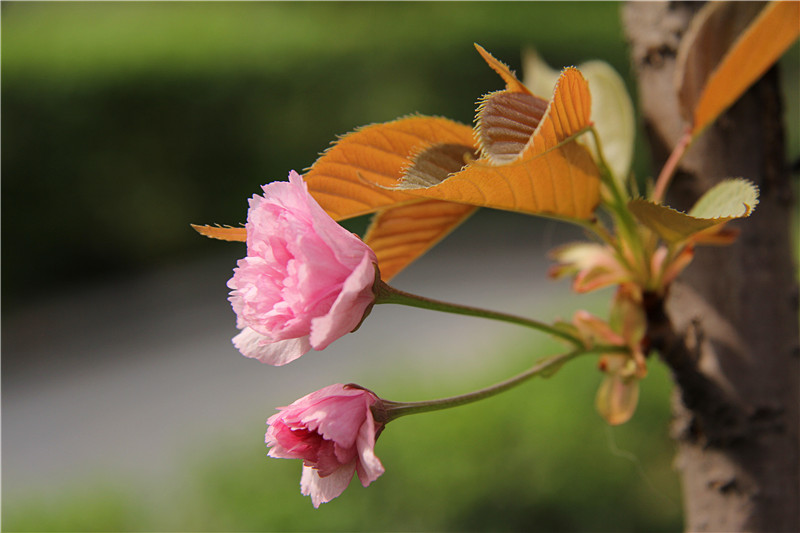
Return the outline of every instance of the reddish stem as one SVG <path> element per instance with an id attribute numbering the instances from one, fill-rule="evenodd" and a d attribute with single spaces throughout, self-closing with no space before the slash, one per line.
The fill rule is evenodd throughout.
<path id="1" fill-rule="evenodd" d="M 663 200 L 666 190 L 675 172 L 678 163 L 693 140 L 691 129 L 687 129 L 676 145 L 662 169 L 657 179 L 652 199 L 659 204 Z"/>

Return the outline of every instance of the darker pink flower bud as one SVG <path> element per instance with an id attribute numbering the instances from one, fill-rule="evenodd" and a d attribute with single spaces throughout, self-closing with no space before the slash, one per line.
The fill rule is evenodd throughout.
<path id="1" fill-rule="evenodd" d="M 374 304 L 377 259 L 373 251 L 355 235 L 336 223 L 311 196 L 301 176 L 292 170 L 288 182 L 274 182 L 263 186 L 264 196 L 255 195 L 250 199 L 247 221 L 247 256 L 239 262 L 227 286 L 232 289 L 229 299 L 237 316 L 237 327 L 243 330 L 232 340 L 242 354 L 273 365 L 283 365 L 299 357 L 311 349 L 322 350 L 335 340 L 356 328 Z"/>
<path id="2" fill-rule="evenodd" d="M 352 385 L 334 384 L 312 393 L 285 407 L 278 408 L 280 412 L 269 418 L 265 442 L 270 448 L 269 457 L 303 459 L 301 494 L 311 496 L 314 507 L 338 497 L 348 486 L 355 472 L 365 488 L 385 471 L 374 451 L 375 441 L 384 425 L 376 421 L 370 408 L 381 400 L 372 392 Z"/>

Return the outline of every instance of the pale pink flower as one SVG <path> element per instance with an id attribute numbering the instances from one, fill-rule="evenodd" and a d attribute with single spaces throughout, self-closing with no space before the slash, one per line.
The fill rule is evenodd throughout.
<path id="1" fill-rule="evenodd" d="M 301 494 L 310 496 L 315 508 L 337 497 L 346 489 L 356 472 L 362 484 L 365 488 L 385 471 L 374 451 L 376 439 L 384 424 L 375 421 L 370 407 L 380 401 L 374 393 L 356 386 L 335 384 L 312 393 L 296 401 L 289 406 L 279 408 L 280 412 L 269 418 L 265 442 L 270 448 L 269 457 L 302 459 Z"/>
<path id="2" fill-rule="evenodd" d="M 373 288 L 377 274 L 375 253 L 355 235 L 336 223 L 311 196 L 301 176 L 292 170 L 288 182 L 275 182 L 262 186 L 264 196 L 255 195 L 250 199 L 247 221 L 247 256 L 239 262 L 227 286 L 232 289 L 229 299 L 237 316 L 237 327 L 243 330 L 232 341 L 243 355 L 274 365 L 283 365 L 299 357 L 311 349 L 322 350 L 335 340 L 356 328 L 371 308 L 375 299 Z"/>
<path id="3" fill-rule="evenodd" d="M 582 293 L 613 285 L 627 282 L 631 280 L 631 275 L 627 267 L 622 263 L 612 247 L 605 245 L 593 243 L 571 243 L 554 250 L 550 255 L 560 263 L 550 269 L 550 276 L 556 278 L 566 275 L 575 274 L 573 288 L 575 292 Z"/>
<path id="4" fill-rule="evenodd" d="M 681 249 L 675 256 L 670 259 L 670 251 L 666 246 L 662 245 L 657 248 L 653 254 L 651 260 L 651 271 L 660 281 L 660 286 L 666 287 L 690 264 L 694 256 L 694 246 L 690 244 Z"/>

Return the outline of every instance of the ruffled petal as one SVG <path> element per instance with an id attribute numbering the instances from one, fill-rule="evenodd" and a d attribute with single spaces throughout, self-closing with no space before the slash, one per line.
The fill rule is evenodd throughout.
<path id="1" fill-rule="evenodd" d="M 322 350 L 337 339 L 354 330 L 362 320 L 364 315 L 375 299 L 372 287 L 375 281 L 375 270 L 372 254 L 365 253 L 357 267 L 344 282 L 341 291 L 326 315 L 312 319 L 310 338 L 311 345 L 317 350 Z"/>
<path id="2" fill-rule="evenodd" d="M 326 439 L 337 443 L 340 447 L 347 448 L 354 447 L 359 430 L 366 418 L 371 417 L 368 404 L 363 397 L 364 391 L 359 391 L 363 394 L 358 397 L 337 396 L 331 397 L 304 412 L 302 416 L 302 423 L 311 430 L 319 433 Z"/>
<path id="3" fill-rule="evenodd" d="M 233 344 L 244 356 L 256 359 L 263 363 L 278 366 L 284 365 L 298 358 L 308 352 L 311 348 L 308 336 L 278 341 L 273 341 L 269 338 L 256 332 L 251 328 L 247 327 L 233 338 Z"/>
<path id="4" fill-rule="evenodd" d="M 364 487 L 366 487 L 384 473 L 385 469 L 380 461 L 374 453 L 375 441 L 375 434 L 376 432 L 373 419 L 367 416 L 367 419 L 361 427 L 358 434 L 357 441 L 358 456 L 357 463 L 357 470 L 359 479 Z"/>
<path id="5" fill-rule="evenodd" d="M 320 477 L 318 471 L 308 466 L 303 466 L 301 481 L 301 494 L 311 497 L 314 507 L 318 508 L 320 504 L 328 502 L 342 494 L 349 484 L 355 471 L 355 460 L 337 470 L 328 476 Z"/>

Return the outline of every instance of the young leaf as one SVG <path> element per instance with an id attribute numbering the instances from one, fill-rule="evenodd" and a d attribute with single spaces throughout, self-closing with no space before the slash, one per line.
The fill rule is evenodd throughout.
<path id="1" fill-rule="evenodd" d="M 477 208 L 472 206 L 434 200 L 423 200 L 386 209 L 376 214 L 364 238 L 365 243 L 373 249 L 377 257 L 382 280 L 388 281 L 403 269 L 446 236 L 474 212 Z"/>
<path id="2" fill-rule="evenodd" d="M 628 204 L 629 209 L 640 222 L 655 232 L 664 240 L 671 243 L 680 242 L 695 234 L 728 220 L 727 219 L 720 221 L 713 219 L 696 218 L 667 206 L 642 199 L 633 199 Z"/>
<path id="3" fill-rule="evenodd" d="M 692 115 L 692 133 L 695 137 L 734 102 L 778 60 L 783 53 L 800 35 L 800 3 L 793 1 L 776 1 L 766 5 L 740 35 L 720 28 L 740 29 L 748 18 L 754 16 L 754 5 L 743 2 L 710 3 L 682 43 L 679 52 L 679 95 L 686 114 Z M 721 42 L 723 49 L 709 43 Z"/>
<path id="4" fill-rule="evenodd" d="M 671 243 L 680 242 L 711 228 L 720 225 L 733 219 L 748 217 L 758 202 L 758 192 L 756 187 L 746 180 L 732 179 L 720 183 L 705 193 L 687 214 L 643 199 L 634 199 L 629 202 L 628 207 L 638 220 L 655 232 L 666 241 Z"/>
<path id="5" fill-rule="evenodd" d="M 478 110 L 476 131 L 481 149 L 481 155 L 494 165 L 512 162 L 522 154 L 531 137 L 540 123 L 547 109 L 548 102 L 531 94 L 522 92 L 499 91 L 487 95 L 482 99 Z"/>
<path id="6" fill-rule="evenodd" d="M 602 144 L 603 156 L 615 179 L 622 185 L 627 181 L 632 161 L 635 136 L 635 121 L 633 105 L 623 79 L 609 64 L 602 61 L 590 61 L 578 65 L 578 69 L 587 81 L 592 95 L 592 119 Z M 524 84 L 535 94 L 544 95 L 551 94 L 559 76 L 559 72 L 549 67 L 534 50 L 526 50 L 523 55 Z M 598 161 L 598 154 L 594 142 L 577 141 L 587 146 Z"/>
<path id="7" fill-rule="evenodd" d="M 532 130 L 532 134 L 524 145 L 512 133 L 504 137 L 496 135 L 481 135 L 483 157 L 467 165 L 465 169 L 425 184 L 407 175 L 395 190 L 411 193 L 421 197 L 534 214 L 549 214 L 566 217 L 589 218 L 599 201 L 599 171 L 587 149 L 573 141 L 590 125 L 591 99 L 586 81 L 577 69 L 568 68 L 561 74 L 552 99 L 537 126 L 531 128 L 530 121 L 536 117 L 537 102 L 521 84 L 515 85 L 505 77 L 511 74 L 506 70 L 504 77 L 508 86 L 516 87 L 514 91 L 493 93 L 491 106 L 482 106 L 479 126 L 488 123 L 494 124 L 506 119 L 518 131 Z M 507 148 L 514 145 L 522 149 L 516 156 L 509 152 Z"/>
<path id="8" fill-rule="evenodd" d="M 413 202 L 392 206 L 377 213 L 363 240 L 375 251 L 383 280 L 387 281 L 437 243 L 474 212 L 477 207 L 436 200 L 417 200 Z M 428 148 L 415 156 L 406 170 L 405 175 L 421 184 L 440 182 L 448 175 L 461 169 L 464 164 L 465 154 L 463 145 L 439 144 Z M 466 153 L 470 158 L 475 154 Z"/>
<path id="9" fill-rule="evenodd" d="M 510 70 L 508 66 L 495 58 L 481 46 L 477 44 L 473 44 L 482 57 L 487 63 L 506 83 L 506 90 L 513 92 L 518 92 L 527 93 L 529 92 L 525 85 L 519 81 L 515 74 Z"/>
<path id="10" fill-rule="evenodd" d="M 390 206 L 417 200 L 414 196 L 389 188 L 397 184 L 407 166 L 411 157 L 435 144 L 449 144 L 461 146 L 464 153 L 473 153 L 475 144 L 471 128 L 447 119 L 435 117 L 413 116 L 386 123 L 367 126 L 343 137 L 324 153 L 312 166 L 304 176 L 311 194 L 334 219 L 340 220 L 374 212 Z"/>
<path id="11" fill-rule="evenodd" d="M 688 213 L 692 216 L 699 218 L 740 218 L 749 216 L 758 203 L 758 188 L 750 182 L 740 178 L 722 181 L 707 191 L 695 204 Z"/>
<path id="12" fill-rule="evenodd" d="M 702 7 L 693 18 L 679 46 L 676 61 L 676 86 L 678 90 L 678 98 L 679 110 L 684 119 L 691 122 L 695 108 L 709 77 L 736 39 L 747 27 L 764 7 L 766 3 L 756 2 L 709 2 Z"/>
<path id="13" fill-rule="evenodd" d="M 506 89 L 487 94 L 479 102 L 476 124 L 476 133 L 479 143 L 482 157 L 486 159 L 492 164 L 505 164 L 519 158 L 542 119 L 547 109 L 548 101 L 533 95 L 504 64 L 496 59 L 476 43 L 476 47 L 484 59 L 506 82 Z M 554 86 L 544 94 L 552 94 Z"/>

